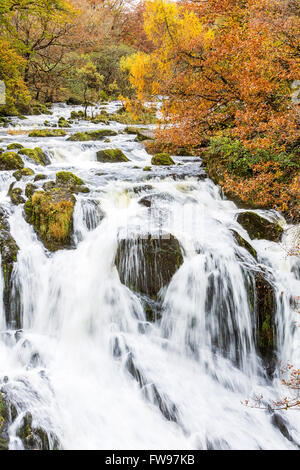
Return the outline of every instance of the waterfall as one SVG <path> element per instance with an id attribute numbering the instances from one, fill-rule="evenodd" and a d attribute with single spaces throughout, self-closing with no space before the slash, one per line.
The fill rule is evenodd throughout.
<path id="1" fill-rule="evenodd" d="M 17 141 L 31 148 L 41 144 L 51 160 L 50 166 L 42 167 L 27 163 L 38 173 L 53 181 L 57 172 L 63 170 L 74 172 L 89 187 L 89 194 L 77 194 L 73 220 L 73 236 L 70 248 L 51 252 L 46 249 L 34 230 L 25 220 L 22 205 L 12 206 L 7 195 L 9 185 L 14 180 L 8 171 L 0 175 L 1 205 L 7 209 L 10 232 L 19 249 L 12 275 L 12 301 L 19 302 L 12 312 L 18 312 L 19 324 L 7 318 L 2 300 L 0 303 L 0 391 L 11 408 L 7 431 L 10 449 L 24 449 L 27 444 L 21 431 L 28 422 L 36 432 L 36 447 L 54 449 L 296 449 L 300 444 L 300 418 L 291 413 L 277 412 L 290 431 L 288 439 L 277 426 L 271 411 L 253 409 L 240 403 L 255 395 L 263 394 L 265 404 L 285 394 L 277 371 L 270 379 L 257 349 L 257 319 L 253 303 L 255 299 L 255 275 L 260 272 L 268 281 L 274 291 L 277 361 L 299 363 L 299 328 L 295 327 L 297 315 L 291 299 L 299 294 L 300 282 L 297 257 L 286 256 L 283 246 L 291 244 L 290 230 L 286 230 L 281 244 L 264 240 L 252 240 L 236 219 L 240 211 L 234 203 L 223 198 L 218 187 L 204 177 L 200 162 L 174 158 L 180 164 L 171 169 L 158 168 L 149 173 L 142 170 L 152 159 L 134 136 L 120 133 L 110 138 L 110 142 L 69 142 L 63 138 L 45 138 L 41 143 L 25 135 L 2 135 L 4 144 Z M 159 255 L 160 239 L 170 240 L 170 234 L 179 246 L 181 260 L 165 285 Z M 95 152 L 108 147 L 121 149 L 129 159 L 129 163 L 98 163 Z M 51 122 L 77 108 L 54 106 Z M 29 118 L 18 128 L 42 126 L 43 116 Z M 243 237 L 257 252 L 257 258 L 237 242 L 234 232 Z M 96 125 L 81 120 L 71 131 L 97 129 Z M 145 240 L 152 240 L 156 251 L 152 260 L 144 249 Z M 153 296 L 147 290 L 154 282 L 153 276 L 163 285 Z M 279 219 L 272 211 L 258 211 L 263 217 Z M 111 122 L 110 128 L 122 132 L 125 126 Z M 16 185 L 24 190 L 28 181 L 22 179 Z M 4 277 L 0 274 L 0 293 L 4 291 Z M 41 189 L 45 179 L 34 183 Z M 135 285 L 143 280 L 141 292 Z M 119 254 L 123 258 L 118 268 L 117 261 Z M 153 268 L 149 275 L 149 262 Z"/>

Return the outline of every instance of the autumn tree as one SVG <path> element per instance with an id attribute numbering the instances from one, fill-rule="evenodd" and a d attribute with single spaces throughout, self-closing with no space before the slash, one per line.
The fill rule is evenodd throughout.
<path id="1" fill-rule="evenodd" d="M 146 3 L 144 28 L 148 38 L 154 45 L 154 51 L 149 54 L 138 53 L 122 64 L 128 69 L 131 82 L 140 97 L 148 98 L 154 94 L 168 97 L 164 102 L 163 111 L 166 127 L 165 132 L 174 143 L 196 146 L 218 132 L 237 136 L 249 147 L 270 147 L 283 149 L 294 143 L 299 136 L 297 127 L 299 118 L 296 104 L 291 100 L 292 84 L 299 76 L 299 8 L 295 2 L 282 2 L 275 0 L 247 0 L 243 2 L 235 0 L 209 0 L 205 2 L 192 1 L 180 4 L 161 0 L 153 0 Z"/>
<path id="2" fill-rule="evenodd" d="M 87 114 L 87 110 L 88 106 L 94 102 L 99 100 L 100 93 L 104 77 L 98 73 L 95 65 L 91 62 L 87 62 L 83 67 L 78 70 L 78 81 L 80 89 L 82 96 L 82 100 L 85 107 L 85 117 Z"/>

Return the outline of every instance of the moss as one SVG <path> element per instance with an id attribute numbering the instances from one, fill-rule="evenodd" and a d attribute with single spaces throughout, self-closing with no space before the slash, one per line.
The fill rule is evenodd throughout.
<path id="1" fill-rule="evenodd" d="M 0 450 L 8 450 L 8 436 L 5 432 L 5 429 L 7 425 L 8 417 L 8 411 L 7 406 L 1 392 L 0 393 Z"/>
<path id="2" fill-rule="evenodd" d="M 32 421 L 33 421 L 32 416 L 28 411 L 23 418 L 21 425 L 17 431 L 17 435 L 21 440 L 24 446 L 25 450 L 51 450 L 50 443 L 47 433 L 44 429 L 40 428 L 34 428 Z M 54 442 L 53 449 L 60 447 L 57 439 L 55 436 L 51 436 Z"/>
<path id="3" fill-rule="evenodd" d="M 109 121 L 107 115 L 108 114 L 105 114 L 101 113 L 92 118 L 91 121 L 92 122 L 95 124 L 102 123 L 107 125 L 108 123 L 109 125 Z"/>
<path id="4" fill-rule="evenodd" d="M 97 152 L 97 161 L 105 163 L 105 162 L 112 163 L 125 162 L 130 161 L 120 149 L 105 149 L 107 150 L 102 150 Z"/>
<path id="5" fill-rule="evenodd" d="M 17 153 L 13 152 L 5 152 L 0 155 L 0 170 L 19 170 L 25 167 L 22 159 Z"/>
<path id="6" fill-rule="evenodd" d="M 58 126 L 61 128 L 69 128 L 71 127 L 69 123 L 64 117 L 60 117 L 58 121 Z"/>
<path id="7" fill-rule="evenodd" d="M 37 189 L 38 189 L 37 186 L 31 183 L 28 183 L 26 186 L 25 190 L 25 194 L 27 198 L 30 198 Z"/>
<path id="8" fill-rule="evenodd" d="M 73 226 L 73 215 L 75 199 L 70 192 L 61 188 L 54 188 L 46 192 L 40 191 L 35 192 L 29 200 L 25 203 L 24 208 L 26 220 L 33 225 L 37 233 L 40 237 L 46 247 L 51 251 L 55 251 L 59 249 L 69 247 L 71 242 L 71 237 Z"/>
<path id="9" fill-rule="evenodd" d="M 251 239 L 264 239 L 277 242 L 280 240 L 283 233 L 283 229 L 278 223 L 274 223 L 270 222 L 257 214 L 253 212 L 245 212 L 238 214 L 237 220 L 245 229 L 248 233 Z"/>
<path id="10" fill-rule="evenodd" d="M 169 154 L 165 153 L 161 153 L 153 156 L 151 160 L 152 165 L 162 165 L 166 166 L 173 165 L 174 163 L 173 159 L 171 158 Z"/>
<path id="11" fill-rule="evenodd" d="M 67 135 L 65 131 L 62 129 L 38 129 L 29 133 L 29 137 L 62 137 Z"/>
<path id="12" fill-rule="evenodd" d="M 22 149 L 23 147 L 24 146 L 19 143 L 11 143 L 13 144 L 9 144 L 7 147 L 7 150 Z"/>
<path id="13" fill-rule="evenodd" d="M 16 179 L 18 181 L 23 177 L 30 176 L 34 175 L 34 171 L 32 169 L 28 168 L 23 168 L 23 169 L 15 171 L 13 174 L 13 175 Z"/>
<path id="14" fill-rule="evenodd" d="M 79 133 L 74 134 L 67 139 L 69 141 L 96 141 L 108 136 L 116 136 L 117 134 L 118 133 L 109 129 L 101 129 L 96 131 L 91 131 L 83 133 L 79 132 Z"/>
<path id="15" fill-rule="evenodd" d="M 47 178 L 46 175 L 42 174 L 37 174 L 34 178 L 34 180 L 35 182 L 41 180 L 43 180 Z"/>
<path id="16" fill-rule="evenodd" d="M 26 201 L 25 200 L 22 195 L 22 189 L 17 187 L 18 188 L 13 188 L 9 190 L 9 194 L 12 204 L 17 205 L 22 204 Z"/>
<path id="17" fill-rule="evenodd" d="M 19 154 L 27 156 L 27 157 L 35 163 L 40 165 L 45 166 L 50 163 L 49 159 L 48 158 L 44 153 L 41 148 L 37 147 L 33 149 L 25 148 L 19 150 Z"/>
<path id="18" fill-rule="evenodd" d="M 149 166 L 147 166 L 143 168 L 143 171 L 150 171 L 153 169 Z"/>
<path id="19" fill-rule="evenodd" d="M 82 185 L 83 183 L 82 179 L 78 177 L 72 173 L 71 172 L 61 171 L 56 174 L 56 184 L 59 185 Z"/>
<path id="20" fill-rule="evenodd" d="M 130 127 L 126 127 L 124 130 L 124 132 L 130 135 L 135 135 L 136 133 L 136 141 L 140 142 L 148 140 L 153 140 L 154 138 L 154 132 L 151 130 L 146 128 Z"/>

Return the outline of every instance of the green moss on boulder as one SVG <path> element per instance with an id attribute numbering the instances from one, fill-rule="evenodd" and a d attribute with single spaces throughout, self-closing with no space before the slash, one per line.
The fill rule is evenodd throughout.
<path id="1" fill-rule="evenodd" d="M 31 414 L 28 411 L 24 416 L 21 425 L 17 431 L 17 435 L 21 440 L 23 444 L 25 450 L 53 450 L 59 448 L 59 444 L 56 436 L 51 436 L 50 440 L 47 433 L 43 428 L 33 426 L 33 419 Z"/>
<path id="2" fill-rule="evenodd" d="M 20 150 L 19 149 L 19 154 L 27 156 L 30 160 L 37 164 L 44 166 L 49 165 L 50 161 L 46 155 L 42 150 L 41 148 L 37 147 L 33 149 L 29 148 L 24 148 Z"/>
<path id="3" fill-rule="evenodd" d="M 66 119 L 67 118 L 61 117 L 60 117 L 58 121 L 58 126 L 61 128 L 69 128 L 71 127 L 69 123 Z"/>
<path id="4" fill-rule="evenodd" d="M 47 176 L 43 174 L 37 174 L 34 178 L 34 180 L 35 182 L 41 180 L 43 180 L 47 178 Z"/>
<path id="5" fill-rule="evenodd" d="M 0 155 L 0 170 L 4 171 L 5 170 L 19 170 L 25 167 L 22 159 L 17 153 L 13 152 L 5 152 Z"/>
<path id="6" fill-rule="evenodd" d="M 34 175 L 34 171 L 30 168 L 23 168 L 23 169 L 15 171 L 13 174 L 13 175 L 16 179 L 18 181 L 23 177 L 31 176 Z"/>
<path id="7" fill-rule="evenodd" d="M 82 185 L 83 183 L 82 179 L 78 177 L 72 173 L 71 172 L 61 171 L 56 174 L 56 184 L 59 185 L 66 185 L 70 186 L 77 185 Z"/>
<path id="8" fill-rule="evenodd" d="M 124 162 L 128 162 L 129 160 L 125 155 L 120 149 L 107 149 L 105 150 L 101 150 L 97 152 L 97 161 L 99 162 L 106 163 L 104 162 L 113 163 Z"/>
<path id="9" fill-rule="evenodd" d="M 8 196 L 9 194 L 12 204 L 17 205 L 22 204 L 26 201 L 25 200 L 22 195 L 22 191 L 23 192 L 21 188 L 15 187 L 17 188 L 13 188 L 9 189 Z"/>
<path id="10" fill-rule="evenodd" d="M 257 214 L 258 213 L 248 212 L 239 213 L 237 219 L 238 223 L 240 223 L 248 233 L 251 239 L 264 239 L 276 242 L 280 240 L 283 233 L 282 227 L 277 223 L 270 222 Z"/>
<path id="11" fill-rule="evenodd" d="M 34 130 L 29 133 L 29 137 L 62 137 L 68 135 L 65 133 L 67 132 L 62 129 L 38 129 Z"/>
<path id="12" fill-rule="evenodd" d="M 36 191 L 24 205 L 25 217 L 28 223 L 32 224 L 35 230 L 47 249 L 54 251 L 65 248 L 71 247 L 71 242 L 73 227 L 73 214 L 75 203 L 75 197 L 66 189 L 56 187 L 48 191 Z"/>
<path id="13" fill-rule="evenodd" d="M 119 243 L 115 261 L 121 282 L 138 293 L 144 294 L 153 299 L 156 300 L 161 289 L 169 284 L 174 274 L 183 262 L 183 258 L 179 242 L 173 235 L 169 234 L 155 238 L 149 234 L 146 238 L 142 237 L 135 239 L 122 239 Z"/>
<path id="14" fill-rule="evenodd" d="M 13 144 L 9 144 L 7 147 L 7 150 L 22 149 L 23 147 L 24 146 L 19 143 L 11 143 Z"/>
<path id="15" fill-rule="evenodd" d="M 26 186 L 25 190 L 25 194 L 27 198 L 30 198 L 33 194 L 38 188 L 37 186 L 32 183 L 28 183 Z"/>
<path id="16" fill-rule="evenodd" d="M 105 137 L 110 136 L 116 136 L 117 132 L 114 131 L 109 129 L 102 129 L 95 131 L 91 131 L 83 133 L 82 132 L 76 133 L 71 136 L 66 140 L 70 141 L 94 141 L 101 140 Z"/>
<path id="17" fill-rule="evenodd" d="M 171 158 L 169 154 L 165 153 L 160 153 L 155 155 L 154 155 L 151 160 L 151 164 L 154 165 L 162 165 L 166 166 L 173 165 L 174 163 L 173 159 Z"/>

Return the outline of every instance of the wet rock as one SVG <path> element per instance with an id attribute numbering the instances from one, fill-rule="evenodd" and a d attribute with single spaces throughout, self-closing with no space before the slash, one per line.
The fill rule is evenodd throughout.
<path id="1" fill-rule="evenodd" d="M 147 185 L 136 186 L 132 189 L 135 194 L 138 194 L 145 191 L 153 190 L 153 186 L 148 184 L 149 185 L 145 184 Z"/>
<path id="2" fill-rule="evenodd" d="M 4 283 L 3 299 L 5 311 L 6 316 L 7 320 L 12 319 L 12 318 L 18 323 L 19 314 L 17 310 L 17 305 L 15 305 L 15 308 L 11 308 L 12 304 L 12 275 L 14 264 L 17 260 L 19 248 L 16 242 L 12 236 L 11 236 L 7 213 L 0 207 L 0 243 L 1 261 Z"/>
<path id="3" fill-rule="evenodd" d="M 34 171 L 32 169 L 28 168 L 23 168 L 23 169 L 15 171 L 13 174 L 17 181 L 21 180 L 22 177 L 25 177 L 34 175 Z"/>
<path id="4" fill-rule="evenodd" d="M 29 137 L 42 137 L 40 138 L 49 137 L 62 137 L 68 135 L 65 133 L 67 132 L 62 129 L 38 129 L 34 130 L 29 133 Z"/>
<path id="5" fill-rule="evenodd" d="M 71 127 L 69 123 L 66 119 L 67 118 L 61 117 L 60 117 L 58 121 L 58 126 L 61 128 L 69 128 Z"/>
<path id="6" fill-rule="evenodd" d="M 175 198 L 173 196 L 166 192 L 165 193 L 161 192 L 163 193 L 156 193 L 147 195 L 142 198 L 137 202 L 140 202 L 138 203 L 147 207 L 151 207 L 157 201 L 166 201 L 171 202 L 175 200 Z"/>
<path id="7" fill-rule="evenodd" d="M 166 166 L 173 165 L 174 163 L 173 159 L 171 158 L 169 154 L 165 153 L 160 153 L 155 155 L 154 155 L 151 160 L 151 164 L 154 165 L 161 165 Z"/>
<path id="8" fill-rule="evenodd" d="M 69 97 L 67 101 L 66 102 L 67 105 L 80 105 L 82 104 L 81 100 L 78 99 L 74 97 Z"/>
<path id="9" fill-rule="evenodd" d="M 276 303 L 274 290 L 270 282 L 266 280 L 262 273 L 255 273 L 255 300 L 256 322 L 256 339 L 257 347 L 265 365 L 267 372 L 270 377 L 273 375 L 276 364 L 277 354 L 276 356 L 277 340 L 275 316 L 276 312 Z"/>
<path id="10" fill-rule="evenodd" d="M 37 428 L 33 427 L 32 420 L 33 422 L 32 416 L 28 411 L 23 418 L 22 423 L 17 432 L 17 435 L 21 440 L 24 446 L 25 450 L 49 450 L 53 449 L 50 442 L 47 432 L 41 428 Z M 54 439 L 54 449 L 59 447 L 58 445 L 58 441 Z"/>
<path id="11" fill-rule="evenodd" d="M 108 125 L 109 123 L 109 121 L 106 113 L 102 113 L 97 115 L 92 118 L 91 122 L 95 124 L 102 123 Z"/>
<path id="12" fill-rule="evenodd" d="M 27 198 L 30 198 L 33 194 L 38 188 L 37 186 L 31 183 L 28 183 L 26 186 L 25 190 L 25 194 Z"/>
<path id="13" fill-rule="evenodd" d="M 0 154 L 0 170 L 19 170 L 25 167 L 22 159 L 17 153 L 13 152 L 7 152 Z"/>
<path id="14" fill-rule="evenodd" d="M 43 174 L 37 174 L 34 178 L 34 182 L 41 180 L 43 180 L 47 178 L 47 176 Z"/>
<path id="15" fill-rule="evenodd" d="M 101 140 L 105 137 L 110 136 L 116 136 L 117 134 L 118 133 L 110 129 L 102 129 L 95 131 L 91 131 L 83 133 L 81 132 L 74 134 L 67 139 L 69 141 L 96 141 Z"/>
<path id="16" fill-rule="evenodd" d="M 8 438 L 7 430 L 9 414 L 7 405 L 0 390 L 0 450 L 8 450 L 9 436 Z"/>
<path id="17" fill-rule="evenodd" d="M 40 165 L 45 166 L 51 163 L 49 159 L 46 155 L 42 150 L 41 148 L 37 147 L 33 149 L 28 149 L 22 148 L 24 149 L 19 150 L 19 154 L 27 156 L 30 160 L 36 164 Z"/>
<path id="18" fill-rule="evenodd" d="M 256 259 L 257 259 L 257 254 L 256 250 L 252 247 L 250 243 L 245 240 L 239 233 L 234 230 L 231 230 L 236 241 L 238 245 L 244 248 Z"/>
<path id="19" fill-rule="evenodd" d="M 70 191 L 62 187 L 55 187 L 47 191 L 36 191 L 27 201 L 24 206 L 25 219 L 28 223 L 32 224 L 37 234 L 48 250 L 53 251 L 65 248 L 70 248 L 72 239 L 73 227 L 73 213 L 76 200 Z"/>
<path id="20" fill-rule="evenodd" d="M 10 144 L 7 146 L 7 150 L 22 149 L 23 147 L 23 145 L 19 143 L 13 143 L 11 144 Z"/>
<path id="21" fill-rule="evenodd" d="M 133 290 L 146 295 L 152 299 L 156 300 L 162 287 L 167 286 L 170 282 L 172 277 L 183 262 L 183 258 L 179 242 L 173 235 L 169 234 L 159 235 L 157 239 L 149 234 L 144 238 L 140 237 L 136 239 L 120 239 L 115 261 L 121 282 Z"/>
<path id="22" fill-rule="evenodd" d="M 257 214 L 249 211 L 238 214 L 237 220 L 243 227 L 248 233 L 251 239 L 264 239 L 276 242 L 280 240 L 283 233 L 282 227 L 277 223 L 270 222 Z"/>
<path id="23" fill-rule="evenodd" d="M 17 205 L 22 204 L 26 201 L 25 200 L 22 195 L 22 189 L 17 187 L 15 188 L 10 189 L 8 194 L 9 194 L 12 204 Z"/>
<path id="24" fill-rule="evenodd" d="M 89 189 L 86 185 L 85 187 L 83 180 L 72 173 L 71 172 L 61 171 L 56 174 L 56 186 L 58 187 L 62 187 L 67 188 L 70 192 L 77 193 L 81 192 L 82 193 L 89 193 Z"/>
<path id="25" fill-rule="evenodd" d="M 147 166 L 143 168 L 143 171 L 150 171 L 153 169 L 149 166 Z"/>
<path id="26" fill-rule="evenodd" d="M 43 184 L 43 189 L 46 191 L 48 191 L 54 188 L 55 186 L 55 182 L 53 181 L 48 181 Z"/>
<path id="27" fill-rule="evenodd" d="M 129 160 L 120 149 L 105 149 L 107 150 L 102 150 L 97 152 L 97 161 L 99 162 L 106 163 L 104 162 L 112 163 L 125 162 L 129 161 Z"/>

